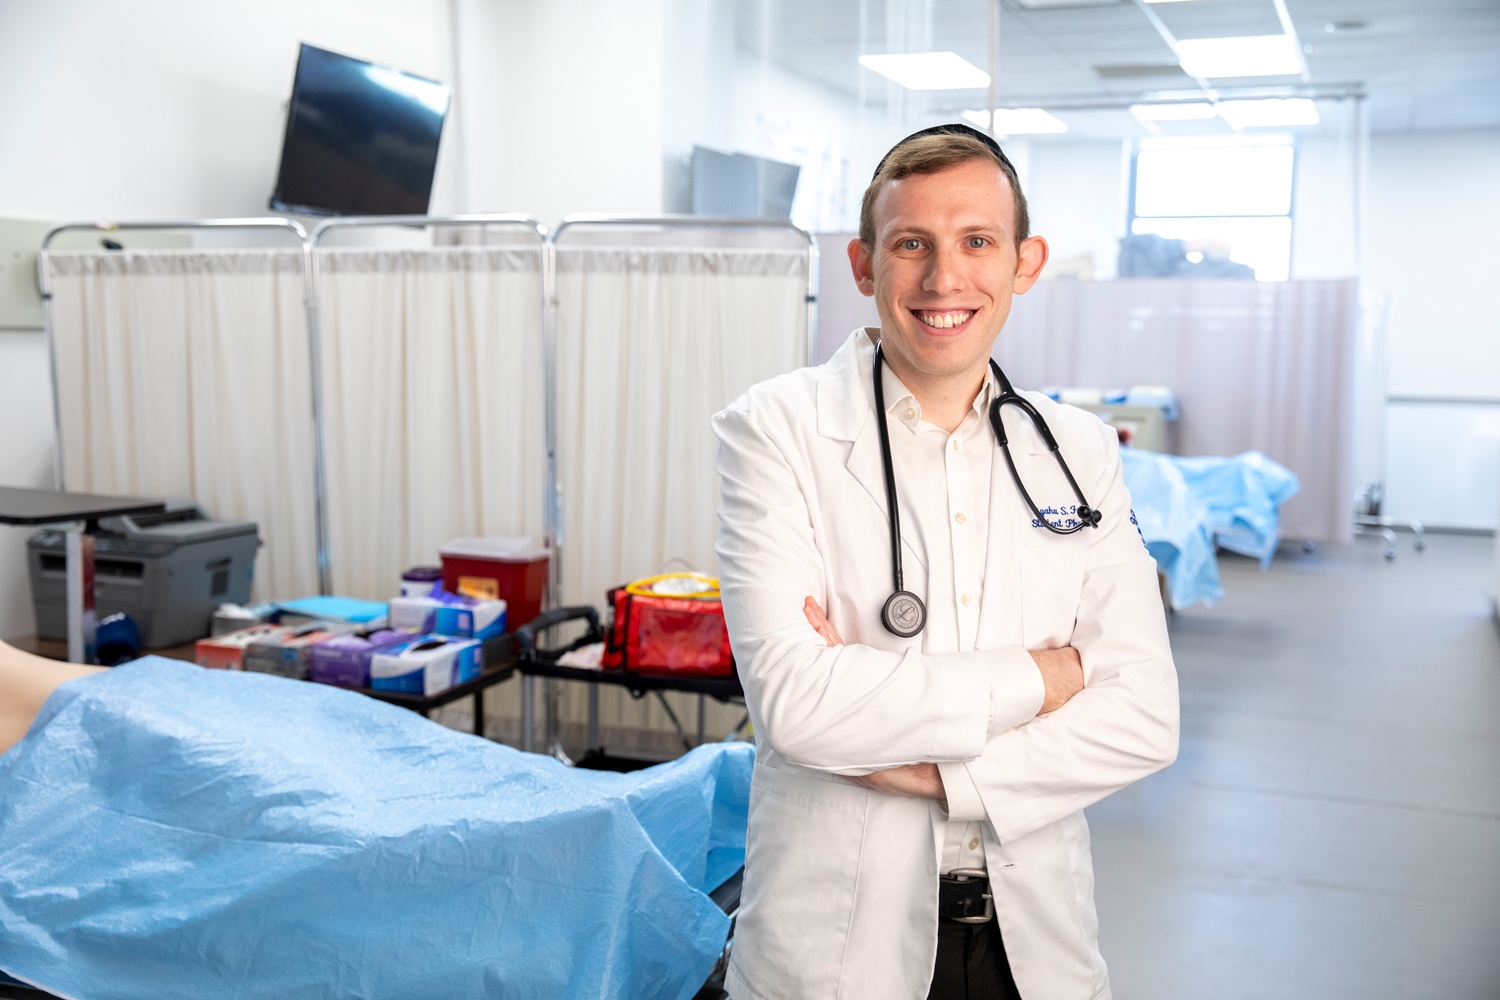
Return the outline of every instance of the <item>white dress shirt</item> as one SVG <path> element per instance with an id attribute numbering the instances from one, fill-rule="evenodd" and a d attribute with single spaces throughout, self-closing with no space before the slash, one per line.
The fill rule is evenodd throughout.
<path id="1" fill-rule="evenodd" d="M 929 567 L 929 585 L 925 600 L 930 613 L 923 643 L 962 652 L 975 650 L 988 541 L 991 465 L 996 447 L 988 416 L 989 403 L 998 390 L 992 373 L 986 371 L 985 384 L 958 428 L 951 434 L 922 418 L 921 405 L 886 364 L 882 369 L 892 459 L 898 491 L 903 538 L 921 543 Z M 946 789 L 948 812 L 940 872 L 946 873 L 956 868 L 985 868 L 982 824 L 988 816 L 965 763 L 944 762 L 937 765 Z M 930 611 L 941 602 L 947 602 L 955 614 L 934 616 Z M 956 635 L 938 636 L 927 630 L 956 626 Z"/>

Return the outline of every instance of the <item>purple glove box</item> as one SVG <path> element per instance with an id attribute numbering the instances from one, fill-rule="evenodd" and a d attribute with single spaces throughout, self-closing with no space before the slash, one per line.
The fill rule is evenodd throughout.
<path id="1" fill-rule="evenodd" d="M 411 639 L 411 633 L 393 630 L 382 630 L 365 637 L 354 635 L 339 636 L 313 646 L 311 652 L 311 679 L 316 682 L 351 688 L 368 688 L 370 684 L 370 665 L 373 654 Z"/>

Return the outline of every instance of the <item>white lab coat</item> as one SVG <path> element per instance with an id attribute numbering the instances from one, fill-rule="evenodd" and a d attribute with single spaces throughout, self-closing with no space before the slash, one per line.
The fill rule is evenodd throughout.
<path id="1" fill-rule="evenodd" d="M 921 1000 L 928 991 L 937 946 L 937 876 L 945 816 L 931 800 L 887 796 L 841 777 L 918 761 L 965 761 L 986 809 L 985 846 L 996 910 L 1016 984 L 1025 1000 L 1083 1000 L 1110 996 L 1106 969 L 1098 950 L 1089 834 L 1082 808 L 1172 762 L 1178 737 L 1177 688 L 1155 572 L 1131 513 L 1114 431 L 1092 415 L 1027 392 L 1051 427 L 1086 497 L 1102 511 L 1101 527 L 1061 536 L 1034 525 L 1001 455 L 992 464 L 987 556 L 976 652 L 934 650 L 928 634 L 904 641 L 882 628 L 878 615 L 892 588 L 886 503 L 870 369 L 874 349 L 861 329 L 826 364 L 761 383 L 715 417 L 722 488 L 718 553 L 725 612 L 757 739 L 744 889 L 727 984 L 734 1000 Z M 1003 417 L 1017 467 L 1037 504 L 1058 509 L 1077 501 L 1027 417 L 1008 406 Z M 1043 686 L 1026 649 L 1071 645 L 1080 650 L 1087 686 L 1062 709 L 1037 718 Z M 802 616 L 805 596 L 818 598 L 846 645 L 829 649 Z M 909 530 L 903 545 L 906 588 L 926 598 L 926 568 Z"/>

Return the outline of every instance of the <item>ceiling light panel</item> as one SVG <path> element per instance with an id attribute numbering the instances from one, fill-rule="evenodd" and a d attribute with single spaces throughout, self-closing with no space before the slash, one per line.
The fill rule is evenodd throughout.
<path id="1" fill-rule="evenodd" d="M 859 57 L 859 64 L 911 90 L 935 90 L 976 89 L 988 87 L 990 82 L 988 74 L 953 52 L 930 52 L 899 54 L 865 55 Z"/>
<path id="2" fill-rule="evenodd" d="M 1123 0 L 1016 0 L 1017 5 L 1024 9 L 1031 10 L 1044 10 L 1064 8 L 1112 6 L 1118 6 Z"/>
<path id="3" fill-rule="evenodd" d="M 1318 124 L 1320 119 L 1313 100 L 1304 98 L 1227 101 L 1218 104 L 1218 112 L 1233 128 L 1262 127 L 1275 127 Z"/>
<path id="4" fill-rule="evenodd" d="M 1191 76 L 1206 78 L 1272 76 L 1301 74 L 1301 64 L 1293 41 L 1287 34 L 1274 35 L 1195 39 L 1178 39 L 1177 52 L 1183 69 Z"/>
<path id="5" fill-rule="evenodd" d="M 1139 104 L 1130 106 L 1130 111 L 1139 121 L 1166 121 L 1203 120 L 1215 118 L 1217 114 L 1213 105 L 1206 102 L 1189 102 L 1187 103 L 1155 104 Z"/>
<path id="6" fill-rule="evenodd" d="M 1002 108 L 995 111 L 994 134 L 1009 135 L 1061 133 L 1068 132 L 1068 125 L 1041 108 Z M 982 129 L 990 129 L 989 113 L 984 110 L 966 110 L 961 113 L 964 118 Z"/>

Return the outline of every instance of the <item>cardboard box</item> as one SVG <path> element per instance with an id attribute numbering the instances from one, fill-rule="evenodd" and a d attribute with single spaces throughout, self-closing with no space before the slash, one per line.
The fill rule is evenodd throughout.
<path id="1" fill-rule="evenodd" d="M 241 669 L 303 680 L 309 679 L 311 651 L 314 645 L 335 638 L 337 634 L 319 629 L 297 632 L 282 627 L 277 633 L 253 640 L 245 647 Z"/>
<path id="2" fill-rule="evenodd" d="M 435 634 L 427 634 L 374 654 L 371 658 L 371 689 L 433 696 L 450 688 L 478 677 L 483 663 L 483 644 L 481 640 L 456 638 Z"/>
<path id="3" fill-rule="evenodd" d="M 276 626 L 268 625 L 259 625 L 247 629 L 199 640 L 195 644 L 195 658 L 198 665 L 209 669 L 243 669 L 243 654 L 249 643 L 286 631 Z"/>
<path id="4" fill-rule="evenodd" d="M 398 597 L 390 601 L 390 628 L 404 629 L 422 634 L 433 633 L 454 637 L 484 640 L 501 635 L 506 631 L 507 605 L 504 600 L 478 600 L 447 593 L 427 597 Z"/>
<path id="5" fill-rule="evenodd" d="M 412 634 L 403 631 L 381 630 L 367 636 L 353 635 L 341 635 L 313 646 L 311 650 L 311 679 L 316 682 L 351 688 L 368 688 L 370 684 L 370 665 L 373 654 L 412 640 Z"/>

